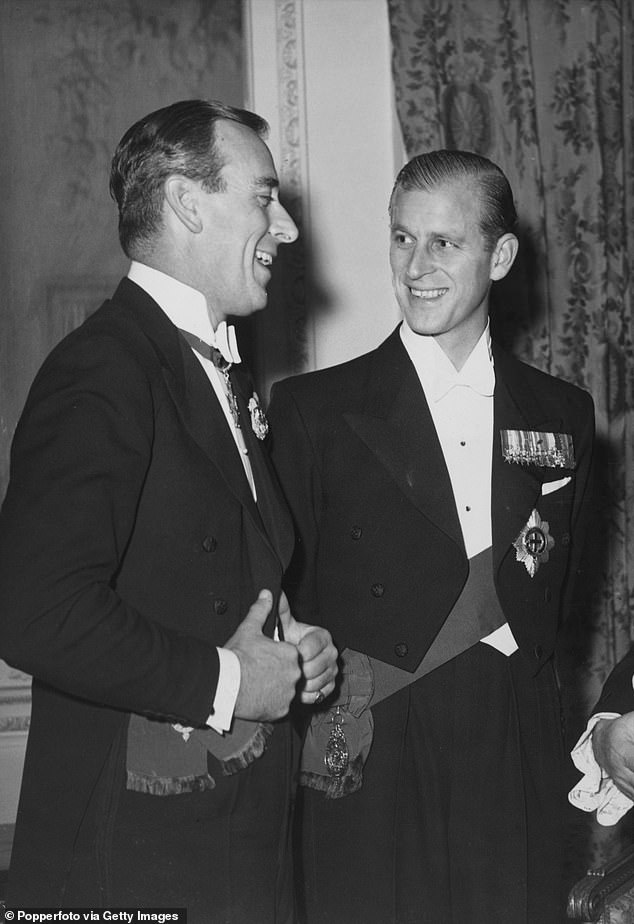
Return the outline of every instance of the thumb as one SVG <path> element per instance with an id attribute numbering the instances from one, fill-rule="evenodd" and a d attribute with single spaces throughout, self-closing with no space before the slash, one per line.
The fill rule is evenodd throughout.
<path id="1" fill-rule="evenodd" d="M 292 620 L 292 616 L 289 603 L 285 593 L 282 591 L 280 596 L 279 611 L 279 616 L 285 638 L 290 628 Z"/>
<path id="2" fill-rule="evenodd" d="M 272 592 L 266 588 L 260 591 L 256 600 L 251 606 L 243 621 L 251 625 L 255 630 L 261 630 L 272 608 L 273 598 Z"/>

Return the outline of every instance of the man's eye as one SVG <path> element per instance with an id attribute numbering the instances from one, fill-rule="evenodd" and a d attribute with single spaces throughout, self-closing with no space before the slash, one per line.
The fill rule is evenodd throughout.
<path id="1" fill-rule="evenodd" d="M 408 235 L 404 233 L 400 232 L 395 232 L 393 235 L 393 240 L 396 245 L 405 246 L 411 244 L 413 239 Z"/>
<path id="2" fill-rule="evenodd" d="M 268 207 L 273 201 L 273 196 L 262 194 L 258 194 L 258 200 L 259 204 L 264 207 Z"/>
<path id="3" fill-rule="evenodd" d="M 436 244 L 437 247 L 442 250 L 447 249 L 452 249 L 455 245 L 450 241 L 446 239 L 437 239 Z"/>

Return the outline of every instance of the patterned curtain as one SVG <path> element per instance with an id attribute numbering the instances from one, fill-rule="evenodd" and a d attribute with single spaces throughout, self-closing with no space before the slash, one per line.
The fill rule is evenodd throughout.
<path id="1" fill-rule="evenodd" d="M 388 0 L 392 41 L 396 103 L 408 156 L 441 147 L 475 150 L 500 164 L 512 183 L 521 220 L 520 257 L 509 278 L 495 287 L 492 320 L 497 337 L 520 358 L 591 391 L 597 414 L 599 500 L 591 528 L 585 591 L 570 625 L 563 628 L 562 681 L 570 739 L 576 737 L 608 671 L 632 644 L 634 591 L 634 435 L 633 294 L 629 268 L 634 265 L 634 127 L 633 32 L 631 0 Z M 632 817 L 606 832 L 571 808 L 571 839 L 581 873 L 586 862 L 600 862 L 631 839 Z"/>

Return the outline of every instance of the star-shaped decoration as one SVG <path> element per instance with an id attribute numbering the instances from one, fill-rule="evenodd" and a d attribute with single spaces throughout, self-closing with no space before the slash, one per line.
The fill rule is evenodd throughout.
<path id="1" fill-rule="evenodd" d="M 549 560 L 549 552 L 555 547 L 555 541 L 549 531 L 549 523 L 541 519 L 537 510 L 533 510 L 527 522 L 513 543 L 516 551 L 516 560 L 524 565 L 532 579 L 541 565 Z"/>

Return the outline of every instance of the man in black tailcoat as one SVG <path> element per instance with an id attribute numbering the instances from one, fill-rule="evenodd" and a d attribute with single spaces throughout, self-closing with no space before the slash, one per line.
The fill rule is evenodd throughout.
<path id="1" fill-rule="evenodd" d="M 254 114 L 218 103 L 193 100 L 170 105 L 141 119 L 125 133 L 112 160 L 111 189 L 119 209 L 120 240 L 132 266 L 111 299 L 52 351 L 35 379 L 14 438 L 9 487 L 0 518 L 0 656 L 33 676 L 33 708 L 8 887 L 8 905 L 66 907 L 184 907 L 190 924 L 291 924 L 294 918 L 289 838 L 295 747 L 287 713 L 297 691 L 306 704 L 333 690 L 336 654 L 327 631 L 295 623 L 279 584 L 293 548 L 292 524 L 264 448 L 268 425 L 226 319 L 262 310 L 277 248 L 296 239 L 297 229 L 278 199 L 278 176 L 263 137 L 267 124 Z"/>
<path id="2" fill-rule="evenodd" d="M 552 924 L 563 917 L 561 882 L 562 737 L 554 652 L 558 623 L 566 606 L 581 544 L 593 440 L 593 405 L 588 393 L 513 359 L 491 342 L 488 319 L 490 286 L 510 271 L 518 246 L 513 195 L 500 168 L 470 152 L 440 151 L 415 157 L 398 175 L 390 203 L 390 257 L 395 293 L 405 320 L 378 349 L 342 365 L 288 380 L 274 387 L 269 414 L 273 430 L 273 459 L 295 520 L 299 541 L 287 584 L 291 606 L 302 619 L 324 622 L 344 656 L 339 689 L 309 725 L 303 759 L 302 874 L 307 924 Z"/>

